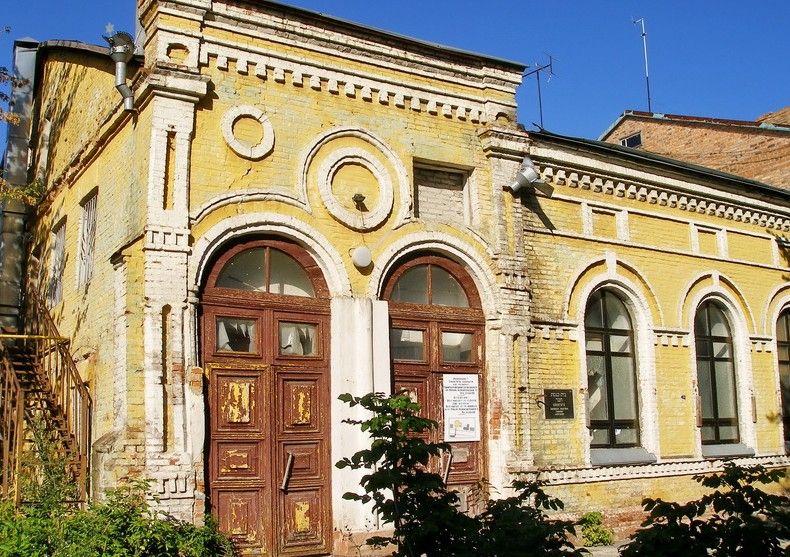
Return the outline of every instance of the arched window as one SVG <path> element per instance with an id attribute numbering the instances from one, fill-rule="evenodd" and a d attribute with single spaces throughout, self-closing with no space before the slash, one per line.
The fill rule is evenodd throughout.
<path id="1" fill-rule="evenodd" d="M 781 389 L 782 412 L 783 418 L 785 446 L 790 452 L 790 307 L 783 309 L 778 320 L 776 328 L 778 361 Z"/>
<path id="2" fill-rule="evenodd" d="M 636 386 L 634 339 L 632 321 L 626 306 L 616 294 L 606 289 L 601 289 L 592 294 L 587 304 L 585 316 L 585 340 L 588 382 L 588 405 L 592 448 L 605 448 L 634 447 L 639 445 L 639 413 Z"/>
<path id="3" fill-rule="evenodd" d="M 694 326 L 696 346 L 697 380 L 701 418 L 701 437 L 703 445 L 712 444 L 738 443 L 740 439 L 738 421 L 738 412 L 736 392 L 736 380 L 731 329 L 721 304 L 713 300 L 706 300 L 697 309 Z"/>
<path id="4" fill-rule="evenodd" d="M 315 293 L 311 281 L 306 272 L 294 258 L 280 250 L 266 246 L 250 248 L 240 252 L 231 257 L 221 270 L 214 285 L 217 287 L 275 294 L 308 297 L 314 297 Z"/>

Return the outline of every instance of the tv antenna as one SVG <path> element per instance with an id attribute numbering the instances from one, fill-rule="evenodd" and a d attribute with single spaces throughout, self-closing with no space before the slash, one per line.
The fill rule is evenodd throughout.
<path id="1" fill-rule="evenodd" d="M 632 18 L 632 24 L 641 24 L 641 33 L 643 44 L 644 61 L 645 69 L 645 74 L 647 93 L 648 112 L 652 112 L 648 65 L 647 42 L 647 34 L 645 28 L 645 22 L 644 18 L 640 18 L 636 19 Z"/>
<path id="2" fill-rule="evenodd" d="M 541 65 L 536 62 L 536 67 L 531 71 L 524 73 L 524 77 L 528 77 L 534 74 L 536 75 L 539 108 L 540 124 L 540 128 L 544 130 L 542 99 L 540 79 L 540 71 L 548 70 L 549 75 L 548 80 L 555 76 L 553 72 L 553 57 L 549 54 L 549 63 Z"/>

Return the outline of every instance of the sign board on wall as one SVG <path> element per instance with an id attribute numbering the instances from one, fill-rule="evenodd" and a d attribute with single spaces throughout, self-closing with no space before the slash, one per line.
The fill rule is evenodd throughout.
<path id="1" fill-rule="evenodd" d="M 545 419 L 571 419 L 574 417 L 573 406 L 573 401 L 572 390 L 568 389 L 544 389 Z"/>
<path id="2" fill-rule="evenodd" d="M 480 413 L 479 378 L 478 374 L 443 374 L 444 442 L 480 441 Z"/>

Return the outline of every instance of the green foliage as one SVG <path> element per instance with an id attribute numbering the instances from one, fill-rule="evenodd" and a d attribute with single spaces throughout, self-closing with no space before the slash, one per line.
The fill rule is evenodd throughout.
<path id="1" fill-rule="evenodd" d="M 370 434 L 371 446 L 337 462 L 336 467 L 369 470 L 361 479 L 362 494 L 351 492 L 344 494 L 345 499 L 369 503 L 385 525 L 392 525 L 392 536 L 372 536 L 366 543 L 375 547 L 395 546 L 393 557 L 416 557 L 424 554 L 430 557 L 486 555 L 492 557 L 507 557 L 526 554 L 524 548 L 529 548 L 529 555 L 551 556 L 582 555 L 567 538 L 575 530 L 570 522 L 550 520 L 543 510 L 563 508 L 561 501 L 547 496 L 542 489 L 542 482 L 518 482 L 513 486 L 518 493 L 513 497 L 489 502 L 485 510 L 477 516 L 469 516 L 458 510 L 458 494 L 448 491 L 441 476 L 430 471 L 429 462 L 451 448 L 445 443 L 431 443 L 423 438 L 439 424 L 419 416 L 419 406 L 405 394 L 387 397 L 380 393 L 370 393 L 359 398 L 345 393 L 338 398 L 353 407 L 360 406 L 373 414 L 367 420 L 345 420 Z"/>
<path id="2" fill-rule="evenodd" d="M 218 531 L 216 522 L 209 517 L 205 526 L 200 527 L 157 512 L 151 508 L 147 495 L 149 486 L 146 481 L 134 481 L 108 492 L 105 502 L 95 502 L 86 509 L 78 509 L 73 502 L 78 491 L 69 472 L 67 460 L 41 417 L 31 419 L 32 448 L 24 453 L 22 468 L 24 472 L 19 480 L 24 505 L 17 510 L 13 501 L 0 501 L 0 557 L 230 557 L 235 554 L 232 543 Z"/>
<path id="3" fill-rule="evenodd" d="M 584 513 L 579 522 L 581 529 L 582 538 L 586 546 L 592 546 L 611 545 L 614 540 L 613 532 L 609 529 L 603 526 L 603 514 L 596 511 Z"/>
<path id="4" fill-rule="evenodd" d="M 138 481 L 109 492 L 105 502 L 92 504 L 87 510 L 81 510 L 60 506 L 58 511 L 47 513 L 42 505 L 33 504 L 16 511 L 10 502 L 0 503 L 0 556 L 7 557 L 213 557 L 219 556 L 230 557 L 235 555 L 232 543 L 217 530 L 216 522 L 210 519 L 201 527 L 158 513 L 150 507 L 146 494 L 148 486 L 146 482 Z"/>
<path id="5" fill-rule="evenodd" d="M 643 505 L 649 516 L 621 552 L 621 557 L 666 557 L 680 555 L 689 557 L 790 557 L 790 548 L 782 546 L 782 540 L 790 540 L 790 497 L 765 493 L 754 484 L 772 484 L 784 476 L 781 470 L 768 471 L 762 466 L 739 467 L 733 463 L 725 463 L 721 473 L 704 476 L 694 476 L 695 480 L 714 491 L 697 500 L 682 504 L 654 499 L 644 499 Z"/>

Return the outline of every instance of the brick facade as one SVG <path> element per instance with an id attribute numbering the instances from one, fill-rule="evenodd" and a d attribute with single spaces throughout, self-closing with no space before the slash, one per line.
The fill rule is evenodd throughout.
<path id="1" fill-rule="evenodd" d="M 390 390 L 389 315 L 382 289 L 393 270 L 414 254 L 434 254 L 460 263 L 479 294 L 484 318 L 483 417 L 487 425 L 485 478 L 502 494 L 516 476 L 541 472 L 573 513 L 618 507 L 631 525 L 643 494 L 669 496 L 690 497 L 698 493 L 689 475 L 716 469 L 721 462 L 704 457 L 696 420 L 693 314 L 700 301 L 715 296 L 731 313 L 738 361 L 737 390 L 745 460 L 786 466 L 779 411 L 779 390 L 774 348 L 776 316 L 790 304 L 787 256 L 777 239 L 790 231 L 787 195 L 768 188 L 748 188 L 736 179 L 644 158 L 596 143 L 523 130 L 515 121 L 515 96 L 523 66 L 395 37 L 265 1 L 250 8 L 201 0 L 137 2 L 147 36 L 144 58 L 131 64 L 136 113 L 127 113 L 112 85 L 112 65 L 102 50 L 55 43 L 41 51 L 42 91 L 53 91 L 52 83 L 67 83 L 73 102 L 48 93 L 37 96 L 38 134 L 49 117 L 59 132 L 50 140 L 48 161 L 41 172 L 50 192 L 37 213 L 33 247 L 47 269 L 52 225 L 67 220 L 64 299 L 52 309 L 61 331 L 68 335 L 95 402 L 93 482 L 97 495 L 127 476 L 151 478 L 164 509 L 197 521 L 206 513 L 206 471 L 215 465 L 207 451 L 207 373 L 202 351 L 201 300 L 212 263 L 238 239 L 272 237 L 296 243 L 315 263 L 330 297 L 329 361 L 332 463 L 367 441 L 341 422 L 355 413 L 335 400 L 340 393 Z M 652 461 L 596 463 L 591 456 L 584 347 L 584 308 L 591 293 L 605 287 L 623 297 L 635 324 L 640 446 Z M 343 535 L 376 529 L 368 512 L 341 495 L 358 486 L 358 474 L 329 470 L 335 555 L 351 550 Z M 87 286 L 76 287 L 80 200 L 98 186 L 95 270 Z M 515 196 L 510 188 L 527 154 L 553 192 L 549 197 L 530 188 Z M 570 389 L 573 418 L 546 419 L 545 389 Z M 373 264 L 358 270 L 350 254 L 359 246 L 371 250 Z M 36 147 L 33 167 L 44 152 Z"/>

